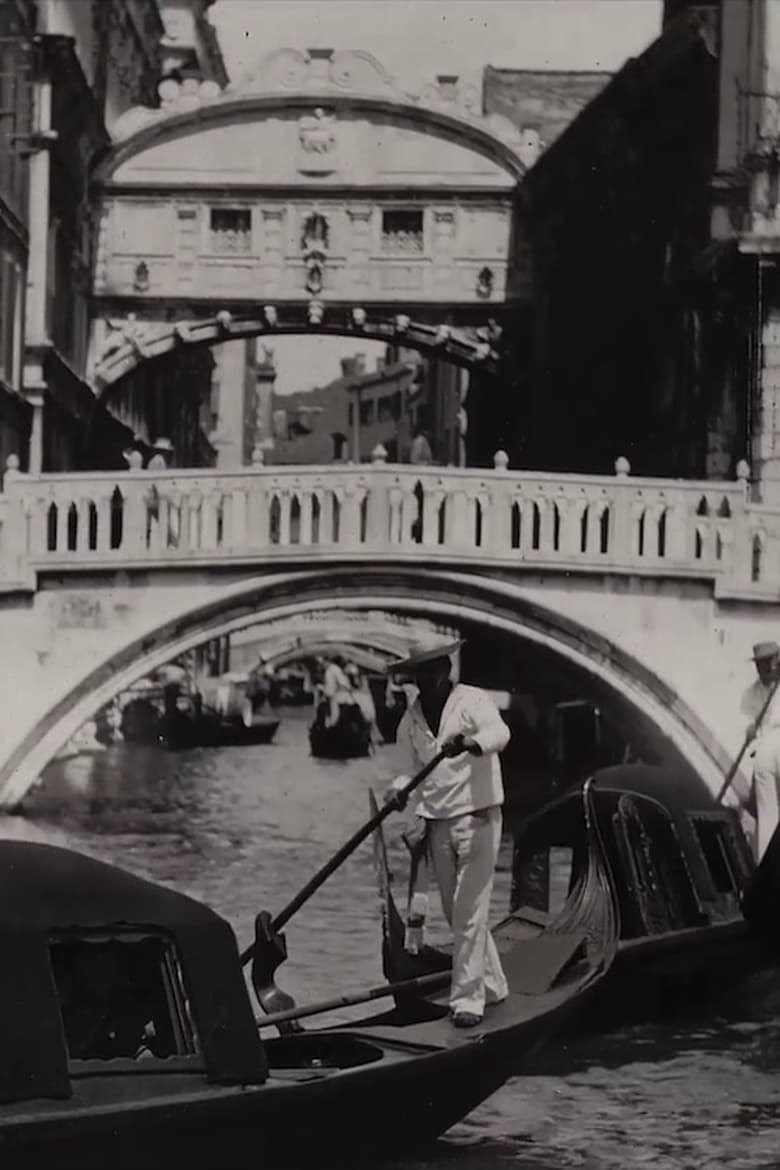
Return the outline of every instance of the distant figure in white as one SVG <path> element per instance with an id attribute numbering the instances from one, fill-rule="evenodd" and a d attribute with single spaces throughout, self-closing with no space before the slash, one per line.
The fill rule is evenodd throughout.
<path id="1" fill-rule="evenodd" d="M 753 797 L 757 824 L 755 844 L 756 862 L 761 860 L 780 818 L 780 688 L 776 690 L 768 708 L 761 720 L 761 712 L 770 696 L 777 679 L 780 666 L 780 648 L 776 642 L 768 641 L 754 645 L 753 656 L 758 677 L 743 694 L 741 712 L 747 718 L 746 737 L 753 740 Z"/>
<path id="2" fill-rule="evenodd" d="M 352 687 L 352 702 L 356 704 L 369 727 L 371 735 L 371 743 L 375 745 L 381 738 L 378 731 L 376 720 L 376 707 L 366 678 L 361 673 L 357 665 L 349 662 L 345 668 Z"/>
<path id="3" fill-rule="evenodd" d="M 329 713 L 326 717 L 326 726 L 334 726 L 339 719 L 341 703 L 350 704 L 354 702 L 352 687 L 344 668 L 344 658 L 337 657 L 327 663 L 324 675 L 323 690 L 324 698 L 329 702 Z"/>

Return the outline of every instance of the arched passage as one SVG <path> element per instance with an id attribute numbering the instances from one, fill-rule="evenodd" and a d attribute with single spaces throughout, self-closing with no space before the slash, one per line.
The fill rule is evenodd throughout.
<path id="1" fill-rule="evenodd" d="M 154 669 L 212 637 L 229 634 L 261 622 L 328 608 L 381 609 L 439 620 L 452 626 L 466 623 L 534 644 L 587 672 L 654 727 L 676 757 L 696 771 L 713 792 L 718 788 L 726 760 L 714 737 L 668 683 L 614 643 L 586 627 L 537 603 L 512 595 L 501 582 L 409 566 L 378 569 L 355 567 L 279 574 L 268 580 L 250 580 L 223 590 L 209 604 L 197 606 L 128 643 L 83 677 L 80 683 L 37 723 L 0 771 L 0 806 L 18 806 L 48 761 L 87 718 L 119 692 Z"/>

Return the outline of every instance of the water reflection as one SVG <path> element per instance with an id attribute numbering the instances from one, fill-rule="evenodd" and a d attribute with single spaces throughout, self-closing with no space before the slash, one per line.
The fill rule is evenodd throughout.
<path id="1" fill-rule="evenodd" d="M 320 762 L 309 757 L 305 715 L 287 712 L 273 745 L 171 753 L 152 748 L 116 747 L 56 763 L 31 798 L 27 817 L 0 819 L 0 834 L 72 846 L 169 884 L 210 903 L 231 921 L 243 946 L 251 937 L 254 914 L 263 907 L 277 912 L 368 815 L 368 786 L 382 789 L 393 773 L 391 749 L 383 748 L 372 758 L 343 764 Z M 613 1036 L 568 1043 L 532 1077 L 516 1078 L 434 1146 L 396 1165 L 412 1170 L 616 1170 L 629 1167 L 657 1170 L 704 1169 L 754 1170 L 776 1164 L 780 1141 L 780 1025 L 774 1017 L 750 1019 L 750 995 L 725 1020 L 626 1030 Z M 287 926 L 290 959 L 278 972 L 278 981 L 300 1001 L 323 998 L 380 982 L 379 917 L 371 851 L 365 844 Z M 502 848 L 494 905 L 496 915 L 508 905 L 508 838 Z M 402 874 L 401 820 L 393 817 L 388 831 L 391 856 Z M 433 940 L 447 933 L 440 917 L 432 923 Z M 388 1124 L 402 1124 L 388 1102 Z M 755 1002 L 765 1002 L 765 987 L 756 989 Z"/>

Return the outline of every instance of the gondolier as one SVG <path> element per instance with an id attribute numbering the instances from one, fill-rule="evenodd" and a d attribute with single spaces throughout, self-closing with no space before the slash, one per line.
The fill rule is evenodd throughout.
<path id="1" fill-rule="evenodd" d="M 503 787 L 498 753 L 508 744 L 510 732 L 490 698 L 479 688 L 451 682 L 452 654 L 463 644 L 459 641 L 419 652 L 391 666 L 392 673 L 410 676 L 418 687 L 418 695 L 402 717 L 397 734 L 397 757 L 403 774 L 394 780 L 390 797 L 443 748 L 449 756 L 424 783 L 417 794 L 415 811 L 427 831 L 428 853 L 440 893 L 443 911 L 453 930 L 454 946 L 450 1009 L 456 1027 L 472 1027 L 481 1021 L 486 1004 L 507 998 L 507 983 L 488 925 L 491 892 L 501 836 Z"/>
<path id="2" fill-rule="evenodd" d="M 780 696 L 776 693 L 780 650 L 776 641 L 764 641 L 754 645 L 752 659 L 756 665 L 757 677 L 742 695 L 741 712 L 747 720 L 745 738 L 752 741 L 749 753 L 753 763 L 750 809 L 756 820 L 755 849 L 756 862 L 760 860 L 778 823 L 780 812 Z"/>

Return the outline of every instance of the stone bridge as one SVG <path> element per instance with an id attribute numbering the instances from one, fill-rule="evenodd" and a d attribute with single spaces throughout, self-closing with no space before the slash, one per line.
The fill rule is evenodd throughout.
<path id="1" fill-rule="evenodd" d="M 449 626 L 490 629 L 517 641 L 518 654 L 532 643 L 551 657 L 585 672 L 656 729 L 672 758 L 687 760 L 715 789 L 740 741 L 739 692 L 751 679 L 750 643 L 773 634 L 780 594 L 780 511 L 750 503 L 747 478 L 725 483 L 632 478 L 626 460 L 618 460 L 614 477 L 561 476 L 510 470 L 500 452 L 493 470 L 388 466 L 378 450 L 374 464 L 247 468 L 233 475 L 207 471 L 24 475 L 10 468 L 0 498 L 0 638 L 13 669 L 0 714 L 0 806 L 16 806 L 43 767 L 75 730 L 115 693 L 164 662 L 213 637 L 317 611 L 384 611 Z"/>

